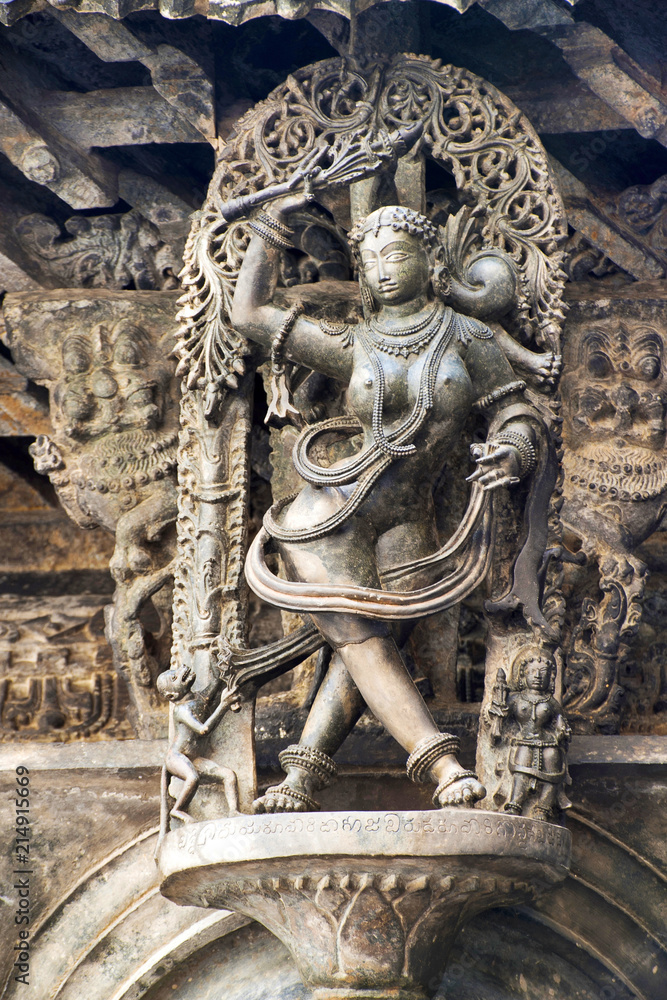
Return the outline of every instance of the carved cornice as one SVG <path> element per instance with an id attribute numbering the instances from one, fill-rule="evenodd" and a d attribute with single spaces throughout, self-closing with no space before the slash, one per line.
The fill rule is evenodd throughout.
<path id="1" fill-rule="evenodd" d="M 171 19 L 180 19 L 203 14 L 210 19 L 223 21 L 235 25 L 260 17 L 276 15 L 289 19 L 301 18 L 313 11 L 328 11 L 348 18 L 386 0 L 211 0 L 203 6 L 194 0 L 119 0 L 53 0 L 52 6 L 57 9 L 68 9 L 82 14 L 99 13 L 119 20 L 136 11 L 157 10 L 164 16 Z M 0 11 L 0 23 L 12 24 L 28 14 L 43 10 L 42 0 L 9 0 Z M 463 13 L 477 0 L 435 0 Z"/>

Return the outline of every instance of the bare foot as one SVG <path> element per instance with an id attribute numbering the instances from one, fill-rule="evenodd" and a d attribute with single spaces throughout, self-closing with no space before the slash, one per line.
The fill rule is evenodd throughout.
<path id="1" fill-rule="evenodd" d="M 286 781 L 279 785 L 271 787 L 266 790 L 265 794 L 254 801 L 253 808 L 255 813 L 310 812 L 319 810 L 320 806 L 314 799 L 304 793 L 293 788 Z"/>
<path id="2" fill-rule="evenodd" d="M 474 772 L 463 769 L 456 759 L 454 755 L 448 755 L 435 763 L 432 772 L 439 782 L 432 799 L 436 805 L 441 808 L 452 806 L 472 806 L 474 802 L 483 799 L 486 795 L 486 789 L 478 780 Z"/>
<path id="3" fill-rule="evenodd" d="M 180 820 L 184 823 L 190 823 L 194 821 L 192 816 L 180 810 L 176 809 L 172 809 L 170 813 L 171 817 Z"/>

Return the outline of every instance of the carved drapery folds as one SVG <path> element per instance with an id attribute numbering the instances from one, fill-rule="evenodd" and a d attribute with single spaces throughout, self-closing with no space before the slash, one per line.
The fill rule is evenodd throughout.
<path id="1" fill-rule="evenodd" d="M 66 511 L 83 528 L 101 527 L 115 534 L 116 544 L 110 567 L 116 586 L 114 602 L 106 608 L 106 634 L 112 648 L 115 667 L 129 687 L 133 708 L 133 722 L 139 736 L 163 734 L 167 715 L 155 692 L 155 678 L 166 665 L 171 637 L 171 592 L 178 415 L 173 360 L 169 358 L 174 299 L 152 293 L 62 292 L 45 297 L 37 293 L 20 293 L 6 298 L 4 308 L 10 342 L 19 370 L 38 383 L 48 386 L 53 437 L 40 435 L 30 450 L 38 471 L 48 474 Z M 148 629 L 139 619 L 150 610 Z"/>

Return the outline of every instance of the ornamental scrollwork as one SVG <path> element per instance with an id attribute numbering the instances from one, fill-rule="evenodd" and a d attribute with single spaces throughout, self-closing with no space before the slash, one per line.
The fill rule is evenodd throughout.
<path id="1" fill-rule="evenodd" d="M 273 187 L 294 184 L 314 167 L 325 149 L 339 151 L 344 137 L 352 135 L 376 157 L 370 146 L 381 136 L 422 122 L 423 128 L 422 150 L 452 174 L 463 201 L 474 209 L 482 245 L 507 251 L 518 268 L 519 280 L 513 320 L 516 333 L 559 352 L 559 325 L 564 315 L 561 297 L 563 252 L 558 248 L 567 235 L 560 198 L 554 188 L 544 150 L 526 119 L 497 89 L 465 70 L 441 65 L 427 57 L 402 54 L 368 72 L 340 59 L 330 60 L 299 70 L 240 120 L 221 157 L 212 182 L 208 200 L 197 217 L 186 246 L 180 331 L 176 351 L 188 385 L 236 385 L 244 369 L 248 343 L 230 326 L 229 315 L 236 279 L 251 234 L 246 221 L 227 222 L 222 206 Z"/>
<path id="2" fill-rule="evenodd" d="M 225 700 L 238 709 L 264 683 L 325 643 L 337 647 L 318 612 L 402 620 L 454 607 L 487 577 L 493 584 L 486 606 L 490 640 L 487 676 L 512 659 L 520 645 L 538 636 L 552 651 L 558 644 L 563 615 L 558 491 L 559 419 L 554 387 L 559 373 L 565 219 L 544 151 L 529 123 L 499 91 L 467 71 L 405 53 L 370 68 L 338 58 L 301 69 L 241 119 L 221 152 L 206 203 L 195 219 L 186 247 L 176 353 L 183 382 L 179 452 L 179 512 L 171 676 L 183 678 L 175 698 L 181 706 L 202 702 L 195 715 L 200 728 Z M 419 447 L 411 441 L 429 422 L 445 355 L 458 354 L 479 398 L 461 403 L 460 434 L 471 434 L 468 419 L 488 422 L 488 438 L 472 445 L 473 474 L 468 509 L 436 530 L 453 532 L 451 544 L 384 574 L 381 586 L 346 579 L 344 586 L 290 578 L 289 545 L 328 543 L 360 505 L 380 494 L 380 476 Z M 304 428 L 294 450 L 294 468 L 303 481 L 336 484 L 325 463 L 351 455 L 347 440 L 364 427 L 349 411 L 359 371 L 373 391 L 372 448 L 351 462 L 360 479 L 341 511 L 312 524 L 280 525 L 295 496 L 275 497 L 247 559 L 253 374 L 268 352 L 269 420 Z M 421 259 L 414 319 L 397 331 L 401 344 L 382 326 L 380 299 L 363 254 L 382 255 L 392 231 L 404 233 L 408 253 Z M 486 793 L 474 772 L 459 769 L 457 737 L 430 732 L 428 723 L 407 763 L 417 782 L 436 774 L 444 756 L 452 766 L 437 777 L 436 806 L 468 804 Z M 311 794 L 337 773 L 324 749 L 296 744 L 281 753 L 287 780 L 255 801 L 255 812 L 318 808 Z M 284 610 L 310 615 L 301 627 L 258 652 L 250 690 L 248 671 L 247 584 L 260 598 Z M 415 411 L 398 430 L 387 431 L 382 413 L 396 377 L 424 359 Z M 319 396 L 317 416 L 307 389 L 310 373 L 350 383 L 346 404 L 338 391 Z M 242 713 L 203 733 L 202 758 L 216 759 L 217 740 L 243 729 Z M 273 539 L 288 575 L 280 581 L 263 557 Z M 496 751 L 484 729 L 478 770 L 493 770 Z M 446 189 L 426 195 L 424 167 L 433 162 Z M 430 579 L 438 567 L 443 579 L 420 592 L 408 580 Z M 323 654 L 321 675 L 340 673 L 340 662 Z M 434 486 L 419 465 L 413 487 L 423 492 Z M 348 729 L 363 709 L 350 694 Z M 327 460 L 322 434 L 339 435 Z M 239 777 L 240 809 L 249 809 L 245 785 Z M 493 502 L 489 490 L 510 489 L 510 497 Z M 238 740 L 226 765 L 238 770 Z M 230 648 L 222 661 L 216 644 L 221 636 Z M 320 347 L 298 350 L 309 338 Z M 457 477 L 467 460 L 456 458 Z"/>

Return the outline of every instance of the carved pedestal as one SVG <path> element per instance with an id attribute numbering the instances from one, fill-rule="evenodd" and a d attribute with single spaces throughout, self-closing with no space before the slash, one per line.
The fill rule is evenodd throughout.
<path id="1" fill-rule="evenodd" d="M 419 1000 L 435 993 L 459 928 L 477 913 L 495 906 L 523 902 L 564 879 L 568 872 L 571 838 L 568 831 L 552 824 L 479 810 L 451 809 L 405 813 L 371 812 L 249 816 L 186 825 L 166 836 L 159 857 L 163 895 L 179 904 L 232 909 L 257 919 L 285 943 L 316 1000 L 343 998 Z"/>

